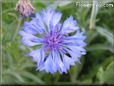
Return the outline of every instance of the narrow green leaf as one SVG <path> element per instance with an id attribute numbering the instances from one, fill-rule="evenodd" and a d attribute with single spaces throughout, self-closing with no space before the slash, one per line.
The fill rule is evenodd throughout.
<path id="1" fill-rule="evenodd" d="M 92 11 L 91 13 L 90 24 L 89 28 L 92 29 L 95 27 L 96 19 L 96 18 L 98 11 L 98 6 L 95 5 L 99 3 L 98 2 L 97 0 L 93 0 Z"/>
<path id="2" fill-rule="evenodd" d="M 109 42 L 110 43 L 113 45 L 113 33 L 112 33 L 105 28 L 100 27 L 96 27 L 97 32 L 101 35 L 105 37 Z"/>
<path id="3" fill-rule="evenodd" d="M 27 72 L 29 71 L 23 71 L 21 74 L 25 77 L 26 77 L 36 82 L 36 84 L 44 84 L 44 82 L 39 78 L 37 77 L 39 76 L 32 75 L 34 74 Z"/>

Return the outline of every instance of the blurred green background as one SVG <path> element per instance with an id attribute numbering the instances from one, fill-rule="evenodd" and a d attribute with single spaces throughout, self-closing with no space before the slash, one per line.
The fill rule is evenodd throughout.
<path id="1" fill-rule="evenodd" d="M 66 1 L 68 0 L 33 0 L 33 2 L 32 3 L 35 9 L 35 12 L 39 12 L 43 9 L 48 8 L 56 8 L 56 10 L 61 12 L 63 13 L 62 17 L 62 21 L 63 21 L 71 15 L 75 18 L 74 19 L 78 21 L 78 25 L 82 28 L 81 29 L 85 28 L 86 31 L 85 36 L 86 34 L 87 38 L 85 41 L 87 44 L 86 48 L 87 52 L 87 54 L 81 58 L 81 64 L 76 64 L 76 66 L 71 67 L 67 74 L 59 75 L 61 74 L 57 73 L 54 75 L 43 72 L 36 71 L 36 63 L 32 61 L 32 59 L 31 58 L 26 56 L 26 54 L 30 52 L 30 49 L 29 49 L 22 45 L 20 41 L 21 37 L 19 36 L 18 31 L 23 28 L 22 27 L 25 20 L 29 20 L 30 19 L 20 20 L 19 19 L 19 15 L 15 10 L 16 2 L 19 0 L 2 0 L 1 5 L 2 3 L 2 10 L 0 10 L 0 14 L 2 15 L 1 24 L 2 22 L 1 33 L 0 31 L 1 37 L 1 43 L 2 51 L 1 55 L 2 55 L 1 59 L 2 65 L 2 71 L 0 70 L 2 74 L 0 77 L 2 78 L 1 83 L 4 84 L 45 84 L 45 85 L 49 84 L 53 84 L 57 85 L 61 84 L 65 85 L 66 84 L 80 84 L 78 85 L 87 84 L 114 84 L 114 44 L 113 46 L 114 38 L 114 0 L 100 0 L 101 3 L 106 4 L 113 4 L 113 7 L 96 7 L 93 5 L 90 7 L 84 7 L 76 6 L 76 2 L 79 2 L 79 0 L 72 0 Z M 88 3 L 93 3 L 91 2 L 88 0 Z M 80 0 L 81 1 L 83 2 L 85 0 Z"/>

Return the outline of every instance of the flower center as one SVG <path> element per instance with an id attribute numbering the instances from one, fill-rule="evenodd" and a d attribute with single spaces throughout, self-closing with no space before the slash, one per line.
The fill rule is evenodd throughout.
<path id="1" fill-rule="evenodd" d="M 63 40 L 63 35 L 58 32 L 51 32 L 45 36 L 44 41 L 44 45 L 47 50 L 59 50 L 61 47 Z"/>

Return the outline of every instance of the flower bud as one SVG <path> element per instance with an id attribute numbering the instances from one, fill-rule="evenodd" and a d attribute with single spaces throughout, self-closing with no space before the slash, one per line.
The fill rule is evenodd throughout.
<path id="1" fill-rule="evenodd" d="M 16 6 L 16 10 L 24 17 L 30 17 L 34 15 L 34 9 L 29 0 L 19 0 Z"/>

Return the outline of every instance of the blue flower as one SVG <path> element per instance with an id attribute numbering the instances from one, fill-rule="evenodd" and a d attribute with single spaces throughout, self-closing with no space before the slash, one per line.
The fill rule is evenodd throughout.
<path id="1" fill-rule="evenodd" d="M 49 10 L 45 10 L 41 11 L 41 13 L 35 15 L 37 16 L 30 21 L 31 22 L 26 22 L 24 23 L 24 27 L 22 31 L 20 31 L 20 36 L 21 34 L 22 38 L 21 40 L 24 45 L 28 47 L 36 46 L 40 46 L 40 48 L 29 53 L 28 55 L 33 58 L 33 61 L 37 62 L 37 70 L 41 71 L 45 71 L 53 74 L 57 72 L 57 71 L 61 73 L 67 73 L 67 72 L 70 68 L 70 67 L 75 65 L 75 63 L 80 63 L 80 60 L 81 56 L 86 54 L 86 49 L 85 51 L 84 46 L 86 46 L 86 44 L 84 41 L 85 37 L 86 38 L 83 34 L 85 32 L 81 32 L 80 28 L 78 27 L 77 23 L 73 18 L 72 16 L 71 16 L 64 21 L 63 24 L 61 23 L 60 22 L 62 15 L 61 13 L 51 9 L 47 9 Z"/>

